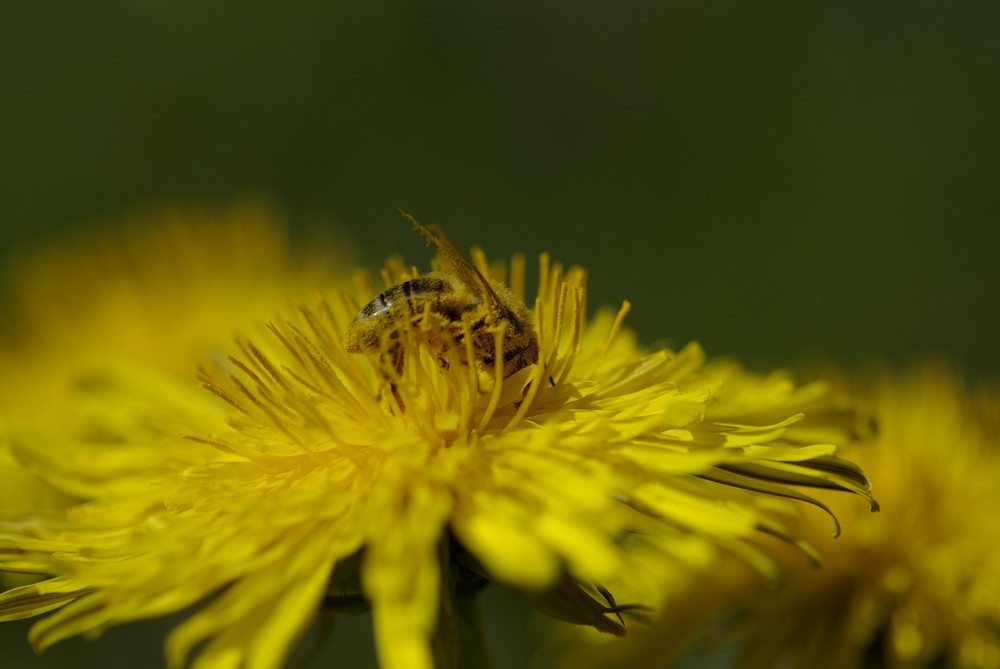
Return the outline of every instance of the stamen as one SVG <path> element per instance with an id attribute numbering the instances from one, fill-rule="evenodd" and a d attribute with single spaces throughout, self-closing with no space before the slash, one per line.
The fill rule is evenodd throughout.
<path id="1" fill-rule="evenodd" d="M 345 386 L 350 388 L 350 396 L 357 400 L 366 416 L 381 414 L 383 410 L 378 400 L 381 377 L 372 385 L 370 376 L 366 374 L 365 357 L 350 354 L 344 349 L 342 328 L 337 327 L 341 319 L 337 317 L 328 301 L 322 300 L 320 305 L 330 327 L 337 335 L 334 346 L 328 350 L 339 372 Z M 347 294 L 339 293 L 342 314 L 353 314 L 359 311 L 351 306 L 352 300 Z M 352 316 L 344 316 L 345 319 Z"/>
<path id="2" fill-rule="evenodd" d="M 340 292 L 338 295 L 340 303 L 341 309 L 344 313 L 355 314 L 360 312 L 361 308 L 352 296 L 345 292 Z M 341 331 L 338 335 L 342 341 L 343 334 Z"/>
<path id="3" fill-rule="evenodd" d="M 201 386 L 205 389 L 219 397 L 228 404 L 232 406 L 237 410 L 247 416 L 252 418 L 252 414 L 237 400 L 228 394 L 205 377 L 204 376 Z"/>
<path id="4" fill-rule="evenodd" d="M 296 344 L 307 356 L 312 368 L 316 371 L 334 395 L 341 395 L 346 393 L 346 388 L 321 352 L 306 335 L 290 323 L 286 323 L 287 327 L 291 330 Z"/>
<path id="5" fill-rule="evenodd" d="M 627 300 L 624 300 L 618 312 L 610 333 L 601 350 L 601 356 L 605 355 L 611 344 L 618 334 L 625 318 L 631 307 L 631 303 Z"/>
<path id="6" fill-rule="evenodd" d="M 218 449 L 224 452 L 243 457 L 253 462 L 262 463 L 266 462 L 264 458 L 260 457 L 259 451 L 255 449 L 245 449 L 245 453 L 227 443 L 220 440 L 193 435 L 183 434 L 181 438 L 194 442 L 209 445 Z"/>
<path id="7" fill-rule="evenodd" d="M 498 364 L 494 364 L 494 383 L 490 399 L 479 423 L 476 428 L 476 432 L 481 432 L 489 422 L 498 406 L 502 394 L 504 377 L 504 367 Z M 498 328 L 494 333 L 494 342 L 495 350 L 501 350 L 503 341 L 504 329 Z"/>
<path id="8" fill-rule="evenodd" d="M 302 367 L 306 367 L 305 361 L 299 354 L 295 347 L 290 344 L 273 322 L 269 322 L 266 327 L 279 341 L 287 351 L 292 354 L 296 360 Z"/>
<path id="9" fill-rule="evenodd" d="M 256 406 L 263 412 L 266 412 L 259 398 L 250 391 L 240 379 L 234 374 L 230 374 L 229 378 L 250 402 Z"/>
<path id="10" fill-rule="evenodd" d="M 289 421 L 283 420 L 272 410 L 262 403 L 254 401 L 254 404 L 265 414 L 272 426 L 276 428 L 283 433 L 292 441 L 301 448 L 315 460 L 319 464 L 323 464 L 314 458 L 314 451 L 303 442 L 296 434 L 292 432 L 289 426 Z M 291 388 L 289 388 L 282 379 L 282 387 L 286 392 L 286 394 L 292 396 Z M 247 345 L 254 351 L 253 345 L 248 340 Z"/>
<path id="11" fill-rule="evenodd" d="M 558 292 L 562 284 L 563 266 L 559 263 L 555 263 L 550 266 L 547 265 L 546 278 L 544 285 L 544 292 L 540 286 L 539 295 L 539 299 L 550 305 L 555 306 L 558 300 Z M 539 328 L 545 327 L 551 330 L 554 325 L 554 321 L 545 320 L 544 326 L 540 321 Z M 555 317 L 555 312 L 550 312 L 549 317 Z"/>
<path id="12" fill-rule="evenodd" d="M 469 388 L 476 388 L 476 395 L 480 393 L 478 374 L 474 364 L 475 356 L 472 339 L 473 335 L 470 319 L 466 317 L 462 319 L 463 337 L 463 343 L 465 351 L 466 366 L 469 379 Z M 467 397 L 463 409 L 463 416 L 466 409 L 471 416 L 471 408 L 474 401 L 474 397 Z"/>
<path id="13" fill-rule="evenodd" d="M 525 293 L 525 285 L 526 259 L 524 254 L 518 253 L 512 257 L 510 264 L 510 289 L 517 299 L 523 302 Z"/>
<path id="14" fill-rule="evenodd" d="M 320 343 L 326 350 L 331 351 L 337 346 L 327 330 L 321 326 L 316 317 L 315 313 L 311 310 L 300 304 L 297 309 L 305 319 L 308 325 L 310 330 Z M 343 341 L 339 339 L 336 341 Z"/>
<path id="15" fill-rule="evenodd" d="M 506 434 L 522 420 L 531 407 L 533 400 L 542 384 L 542 380 L 548 376 L 547 367 L 539 370 L 534 376 L 529 383 L 526 395 L 518 407 L 516 412 L 502 432 L 502 434 Z"/>
<path id="16" fill-rule="evenodd" d="M 241 370 L 245 374 L 251 378 L 257 385 L 263 385 L 262 380 L 245 364 L 241 360 L 231 355 L 227 356 L 228 361 Z"/>
<path id="17" fill-rule="evenodd" d="M 567 291 L 567 284 L 561 282 L 558 297 L 556 302 L 555 317 L 556 319 L 555 332 L 552 342 L 552 346 L 546 366 L 546 370 L 550 368 L 555 364 L 558 352 L 559 345 L 561 338 L 564 319 L 564 314 Z"/>
<path id="18" fill-rule="evenodd" d="M 539 264 L 539 284 L 536 302 L 536 307 L 539 300 L 544 298 L 548 291 L 548 286 L 550 279 L 550 257 L 548 253 L 544 253 L 540 255 Z M 536 318 L 539 323 L 539 327 L 541 327 L 540 320 L 536 312 Z"/>
<path id="19" fill-rule="evenodd" d="M 332 402 L 336 402 L 338 398 L 335 398 L 318 386 L 311 383 L 304 378 L 292 369 L 283 366 L 283 370 L 289 375 L 298 383 L 308 391 L 316 395 Z"/>
<path id="20" fill-rule="evenodd" d="M 246 347 L 254 358 L 256 359 L 270 377 L 274 379 L 277 384 L 286 392 L 290 392 L 290 388 L 284 378 L 262 352 L 258 350 L 250 340 L 245 340 Z"/>
<path id="21" fill-rule="evenodd" d="M 573 323 L 573 329 L 568 347 L 565 356 L 562 360 L 562 367 L 556 380 L 557 385 L 565 382 L 568 377 L 577 356 L 582 327 L 584 304 L 584 288 L 578 285 L 574 289 L 573 295 L 571 316 Z"/>
<path id="22" fill-rule="evenodd" d="M 476 355 L 472 345 L 472 326 L 467 315 L 462 320 L 462 347 L 465 352 L 464 360 L 455 352 L 449 350 L 452 366 L 465 367 L 465 388 L 457 387 L 458 374 L 455 375 L 455 382 L 452 386 L 452 390 L 458 400 L 460 418 L 459 422 L 460 438 L 464 439 L 468 436 L 476 399 L 479 393 L 479 374 L 476 370 L 475 361 Z"/>
<path id="23" fill-rule="evenodd" d="M 349 320 L 349 315 L 342 318 L 338 318 L 334 316 L 330 302 L 324 297 L 320 299 L 318 307 L 321 314 L 326 320 L 326 325 L 334 334 L 333 340 L 337 344 L 334 348 L 334 350 L 340 349 L 344 334 L 340 326 L 340 322 Z M 356 314 L 361 310 L 359 309 L 348 310 L 348 314 Z"/>
<path id="24" fill-rule="evenodd" d="M 472 260 L 484 277 L 491 278 L 490 264 L 484 252 L 480 247 L 477 246 L 472 248 L 471 252 L 472 254 Z"/>
<path id="25" fill-rule="evenodd" d="M 265 383 L 257 383 L 257 390 L 265 400 L 285 414 L 290 417 L 294 415 L 294 411 L 288 406 L 286 402 L 282 402 L 275 398 L 273 390 Z"/>

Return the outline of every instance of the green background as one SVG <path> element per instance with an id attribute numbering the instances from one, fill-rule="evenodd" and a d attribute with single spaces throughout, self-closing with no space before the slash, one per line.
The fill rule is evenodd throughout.
<path id="1" fill-rule="evenodd" d="M 423 266 L 429 253 L 399 217 L 398 207 L 445 228 L 463 245 L 480 244 L 492 255 L 547 252 L 591 270 L 591 304 L 634 302 L 629 322 L 646 342 L 700 340 L 712 354 L 735 354 L 766 368 L 824 356 L 848 362 L 876 357 L 898 362 L 938 354 L 961 364 L 972 378 L 999 374 L 998 317 L 1000 50 L 998 11 L 989 2 L 569 2 L 268 2 L 119 1 L 4 3 L 0 18 L 0 248 L 8 258 L 72 228 L 94 228 L 136 212 L 176 203 L 224 203 L 246 196 L 266 197 L 286 212 L 303 236 L 321 226 L 352 234 L 371 265 L 397 250 Z M 3 667 L 87 666 L 94 651 L 80 641 L 29 661 L 20 640 L 23 626 L 2 626 Z M 134 666 L 149 626 L 113 631 L 103 652 L 119 653 L 118 666 Z M 495 608 L 514 626 L 496 625 L 497 636 L 522 627 L 517 606 L 501 597 Z M 528 645 L 511 633 L 497 646 L 514 655 L 503 666 L 520 666 Z M 160 661 L 155 640 L 144 666 Z"/>

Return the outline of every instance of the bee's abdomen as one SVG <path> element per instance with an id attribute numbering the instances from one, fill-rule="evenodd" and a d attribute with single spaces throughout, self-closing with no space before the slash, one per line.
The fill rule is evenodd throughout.
<path id="1" fill-rule="evenodd" d="M 461 324 L 467 313 L 482 308 L 483 300 L 469 291 L 458 278 L 442 273 L 433 273 L 402 282 L 384 291 L 369 303 L 358 313 L 346 334 L 345 345 L 349 351 L 375 350 L 384 345 L 386 338 L 395 339 L 398 331 L 416 324 L 427 311 L 443 319 L 442 324 L 447 331 L 447 337 L 462 340 Z M 472 322 L 472 330 L 476 331 L 487 324 L 483 318 Z"/>
<path id="2" fill-rule="evenodd" d="M 355 322 L 363 321 L 377 326 L 388 326 L 404 313 L 417 314 L 427 307 L 451 321 L 459 321 L 465 312 L 474 309 L 482 304 L 482 300 L 461 290 L 461 284 L 454 278 L 446 275 L 432 274 L 405 281 L 390 288 L 379 295 L 363 308 L 357 316 Z"/>
<path id="3" fill-rule="evenodd" d="M 453 292 L 453 288 L 450 283 L 440 278 L 423 276 L 396 285 L 383 292 L 362 309 L 357 318 L 370 320 L 394 313 L 398 313 L 399 307 L 406 305 L 412 310 L 415 297 L 424 296 L 433 296 Z"/>

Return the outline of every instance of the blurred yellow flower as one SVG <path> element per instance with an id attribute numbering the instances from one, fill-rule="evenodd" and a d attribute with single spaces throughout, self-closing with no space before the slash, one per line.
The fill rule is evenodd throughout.
<path id="1" fill-rule="evenodd" d="M 877 419 L 878 438 L 849 451 L 878 481 L 883 513 L 876 516 L 855 513 L 832 500 L 848 531 L 836 543 L 812 531 L 804 521 L 795 529 L 818 547 L 827 562 L 821 570 L 797 569 L 781 589 L 748 613 L 744 667 L 773 667 L 780 658 L 793 658 L 793 667 L 865 667 L 874 662 L 890 667 L 955 667 L 985 669 L 1000 666 L 1000 464 L 1000 392 L 993 390 L 968 391 L 959 377 L 944 366 L 927 364 L 903 376 L 882 375 L 861 392 L 868 409 Z"/>
<path id="2" fill-rule="evenodd" d="M 56 347 L 71 360 L 89 355 L 110 355 L 188 376 L 194 361 L 217 355 L 221 346 L 230 341 L 234 330 L 251 320 L 270 316 L 282 301 L 312 289 L 343 262 L 345 253 L 329 247 L 325 257 L 291 248 L 282 217 L 263 204 L 248 202 L 224 208 L 178 208 L 135 218 L 118 225 L 69 233 L 68 240 L 21 259 L 8 273 L 8 289 L 14 312 L 5 321 L 6 350 L 22 356 L 38 351 L 41 357 Z M 66 360 L 54 360 L 53 366 L 60 367 Z"/>
<path id="3" fill-rule="evenodd" d="M 220 355 L 238 330 L 273 314 L 289 297 L 309 290 L 343 263 L 293 249 L 286 237 L 284 220 L 265 205 L 248 202 L 225 208 L 181 208 L 136 218 L 118 226 L 90 230 L 89 238 L 78 232 L 71 240 L 19 259 L 7 277 L 6 295 L 11 311 L 4 315 L 0 351 L 0 480 L 5 483 L 0 501 L 0 517 L 63 508 L 68 494 L 85 499 L 103 494 L 108 486 L 141 485 L 147 469 L 170 452 L 163 447 L 190 448 L 175 436 L 191 428 L 192 419 L 215 425 L 223 413 L 190 383 L 198 361 Z M 16 441 L 20 466 L 15 465 L 3 441 Z M 123 469 L 135 475 L 129 479 L 114 476 Z M 61 493 L 44 483 L 59 482 Z"/>
<path id="4" fill-rule="evenodd" d="M 787 484 L 851 490 L 869 499 L 867 478 L 830 444 L 797 438 L 798 405 L 814 400 L 815 389 L 799 390 L 778 379 L 779 391 L 724 408 L 721 379 L 704 366 L 701 348 L 643 351 L 621 323 L 627 309 L 585 319 L 585 273 L 564 268 L 543 256 L 533 314 L 539 360 L 516 372 L 476 361 L 472 336 L 493 335 L 495 360 L 503 359 L 504 320 L 473 321 L 469 314 L 445 317 L 439 306 L 411 310 L 374 350 L 351 354 L 343 341 L 349 324 L 378 291 L 361 278 L 356 292 L 308 301 L 252 338 L 239 337 L 235 355 L 204 365 L 203 386 L 228 406 L 227 422 L 209 427 L 200 418 L 189 423 L 187 444 L 143 474 L 143 487 L 124 485 L 70 511 L 69 519 L 0 531 L 0 567 L 55 577 L 0 594 L 0 619 L 24 618 L 59 608 L 32 628 L 31 641 L 39 650 L 71 635 L 97 632 L 111 625 L 174 612 L 207 599 L 167 640 L 168 663 L 180 668 L 197 649 L 194 667 L 280 667 L 321 606 L 337 609 L 370 604 L 381 665 L 392 669 L 458 666 L 463 623 L 469 595 L 488 581 L 510 589 L 549 615 L 620 635 L 625 629 L 614 617 L 635 607 L 618 605 L 606 585 L 667 570 L 663 563 L 707 563 L 718 545 L 755 560 L 755 537 L 762 531 L 798 543 L 767 515 L 769 495 L 809 500 Z M 510 279 L 514 300 L 523 299 L 524 261 L 491 265 L 477 252 L 475 264 L 485 276 Z M 411 280 L 415 273 L 397 259 L 383 271 L 387 287 Z M 88 477 L 87 462 L 63 476 Z M 169 412 L 170 430 L 183 412 Z"/>
<path id="5" fill-rule="evenodd" d="M 872 515 L 832 497 L 828 503 L 844 524 L 844 535 L 834 540 L 807 513 L 790 526 L 793 533 L 818 548 L 824 563 L 819 569 L 788 553 L 780 558 L 785 574 L 777 589 L 732 564 L 691 579 L 683 593 L 669 600 L 671 611 L 645 635 L 619 647 L 602 649 L 599 662 L 575 666 L 660 667 L 707 629 L 722 630 L 703 639 L 704 647 L 737 655 L 736 666 L 752 669 L 779 667 L 844 669 L 882 667 L 990 669 L 1000 667 L 1000 438 L 1000 392 L 996 387 L 969 390 L 959 376 L 945 365 L 925 363 L 906 373 L 877 372 L 855 383 L 858 403 L 876 421 L 874 437 L 844 450 L 877 480 L 882 513 Z M 684 638 L 669 636 L 680 628 Z"/>

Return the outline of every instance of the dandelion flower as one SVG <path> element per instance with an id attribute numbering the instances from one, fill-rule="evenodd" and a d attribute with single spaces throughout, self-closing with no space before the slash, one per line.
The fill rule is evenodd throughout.
<path id="1" fill-rule="evenodd" d="M 631 567 L 605 585 L 626 601 L 639 598 L 653 608 L 648 625 L 634 626 L 625 639 L 596 634 L 588 629 L 558 625 L 550 626 L 550 641 L 543 649 L 547 665 L 570 669 L 666 667 L 689 651 L 707 630 L 736 606 L 736 593 L 746 591 L 748 583 L 776 585 L 783 576 L 782 548 L 814 567 L 823 559 L 811 542 L 820 534 L 823 543 L 843 541 L 837 524 L 834 533 L 822 518 L 810 517 L 808 535 L 800 530 L 781 536 L 783 545 L 776 548 L 768 525 L 755 537 L 741 537 L 738 543 L 721 544 L 727 551 L 687 560 L 671 569 L 664 568 L 663 554 L 647 545 L 633 546 Z M 780 421 L 786 415 L 803 415 L 802 419 L 786 427 L 781 439 L 793 444 L 832 443 L 850 444 L 870 432 L 870 420 L 855 409 L 851 398 L 827 381 L 815 381 L 800 386 L 786 369 L 763 374 L 751 372 L 733 358 L 707 360 L 699 371 L 719 384 L 713 403 L 706 408 L 705 417 L 726 424 Z M 733 487 L 727 492 L 741 504 L 752 504 L 764 514 L 790 522 L 795 529 L 808 524 L 797 519 L 802 507 L 774 496 L 762 497 L 757 492 L 774 492 L 773 488 L 758 488 L 778 473 L 755 471 L 755 463 L 746 463 L 742 469 L 761 478 L 727 479 Z M 690 537 L 673 538 L 672 547 L 705 554 L 705 542 L 692 542 Z M 710 478 L 735 474 L 732 465 L 702 475 Z M 856 507 L 846 500 L 852 515 L 869 514 L 869 506 Z M 841 513 L 826 505 L 827 512 L 838 518 Z M 784 472 L 787 481 L 793 481 L 792 472 Z M 799 543 L 788 543 L 789 537 L 795 537 Z"/>
<path id="2" fill-rule="evenodd" d="M 906 373 L 876 372 L 855 383 L 856 400 L 878 428 L 872 437 L 844 450 L 877 480 L 882 513 L 871 515 L 831 497 L 828 504 L 844 524 L 844 534 L 836 540 L 819 530 L 807 513 L 792 523 L 791 532 L 815 546 L 824 559 L 820 569 L 805 563 L 798 556 L 777 551 L 785 574 L 778 588 L 767 587 L 744 570 L 715 570 L 692 580 L 687 596 L 673 598 L 671 606 L 698 619 L 702 631 L 727 620 L 720 628 L 725 635 L 709 635 L 705 646 L 719 650 L 720 641 L 739 658 L 735 665 L 749 669 L 784 667 L 844 669 L 871 667 L 946 667 L 984 669 L 1000 667 L 1000 494 L 1000 395 L 994 387 L 970 390 L 955 372 L 941 364 L 923 363 Z M 657 666 L 676 653 L 677 646 L 663 642 L 666 620 L 657 623 L 641 648 L 636 645 L 605 655 L 607 666 Z"/>
<path id="3" fill-rule="evenodd" d="M 9 272 L 6 301 L 13 305 L 1 322 L 5 329 L 0 338 L 0 436 L 0 479 L 5 483 L 0 501 L 0 517 L 64 508 L 67 498 L 33 473 L 60 482 L 64 492 L 81 499 L 102 495 L 102 486 L 125 482 L 113 476 L 125 466 L 138 479 L 169 452 L 163 448 L 179 433 L 192 430 L 192 420 L 214 425 L 223 415 L 190 382 L 194 360 L 220 355 L 239 328 L 271 315 L 292 295 L 331 277 L 330 263 L 298 253 L 287 240 L 282 219 L 265 205 L 247 202 L 221 209 L 195 208 L 168 210 L 102 229 L 93 238 L 79 238 L 25 257 Z M 3 441 L 16 441 L 19 463 L 15 463 Z"/>
<path id="4" fill-rule="evenodd" d="M 0 620 L 56 611 L 33 626 L 30 639 L 39 650 L 72 635 L 97 633 L 111 625 L 173 612 L 204 602 L 166 641 L 169 665 L 269 669 L 281 666 L 321 607 L 370 606 L 381 665 L 391 669 L 453 667 L 471 653 L 466 627 L 471 594 L 488 581 L 509 589 L 550 615 L 620 635 L 625 631 L 617 615 L 628 611 L 605 586 L 638 565 L 629 536 L 669 561 L 705 561 L 715 545 L 739 551 L 762 531 L 795 540 L 757 506 L 763 495 L 810 499 L 787 484 L 837 488 L 868 496 L 866 477 L 828 443 L 802 443 L 790 437 L 800 413 L 757 421 L 751 410 L 732 422 L 716 407 L 723 383 L 704 371 L 701 348 L 645 351 L 621 324 L 627 309 L 585 318 L 585 274 L 541 257 L 539 291 L 527 316 L 537 349 L 524 366 L 510 365 L 512 323 L 495 303 L 484 317 L 477 308 L 449 310 L 439 301 L 413 299 L 415 283 L 387 295 L 405 297 L 405 305 L 371 307 L 366 314 L 396 308 L 398 327 L 383 328 L 369 348 L 345 337 L 357 314 L 380 291 L 360 277 L 357 292 L 309 302 L 250 338 L 239 338 L 234 355 L 201 369 L 202 384 L 230 413 L 225 424 L 186 431 L 194 450 L 181 450 L 146 480 L 147 485 L 72 508 L 65 523 L 41 523 L 0 533 L 0 558 L 5 568 L 54 576 L 0 595 Z M 491 265 L 479 251 L 467 269 L 508 301 L 523 301 L 524 261 Z M 382 272 L 387 288 L 416 279 L 417 273 L 397 259 Z M 437 272 L 449 270 L 442 242 Z"/>
<path id="5" fill-rule="evenodd" d="M 282 217 L 265 205 L 250 201 L 223 208 L 176 208 L 134 218 L 93 232 L 89 238 L 79 234 L 18 261 L 5 278 L 13 312 L 4 321 L 3 349 L 10 357 L 31 355 L 32 351 L 59 348 L 65 355 L 54 364 L 63 364 L 66 358 L 98 357 L 109 354 L 188 376 L 192 360 L 210 357 L 231 340 L 234 330 L 253 319 L 268 318 L 283 301 L 330 278 L 331 270 L 342 264 L 345 254 L 330 247 L 325 258 L 309 256 L 291 246 Z"/>
<path id="6" fill-rule="evenodd" d="M 878 437 L 849 451 L 878 480 L 883 513 L 873 517 L 832 502 L 848 529 L 841 541 L 831 542 L 803 522 L 795 530 L 817 546 L 826 559 L 822 570 L 798 568 L 775 596 L 762 599 L 748 614 L 744 667 L 772 667 L 783 657 L 802 667 L 864 667 L 875 661 L 889 667 L 955 667 L 984 669 L 1000 667 L 1000 493 L 1000 426 L 997 409 L 1000 399 L 996 389 L 969 391 L 961 379 L 944 365 L 925 364 L 904 375 L 882 374 L 861 391 L 878 427 Z"/>

